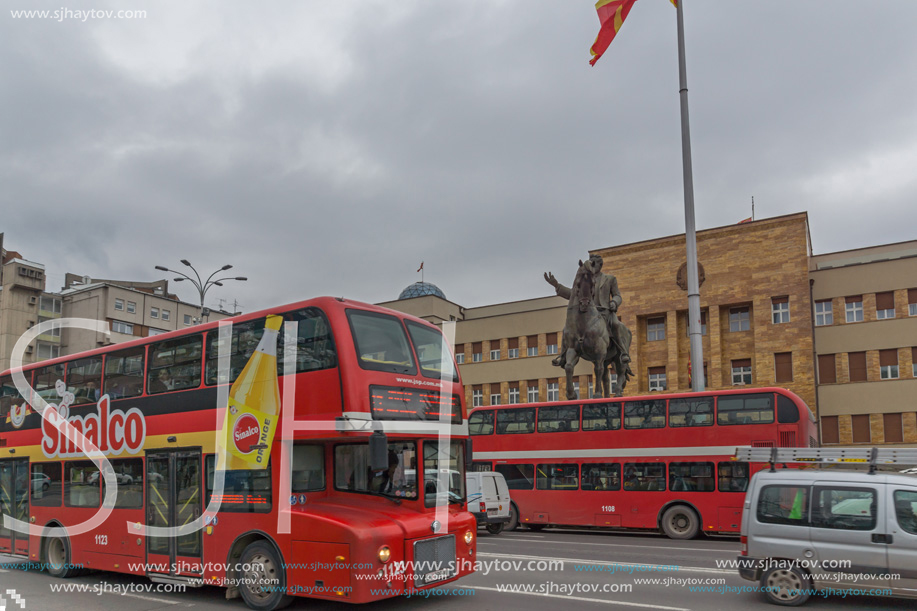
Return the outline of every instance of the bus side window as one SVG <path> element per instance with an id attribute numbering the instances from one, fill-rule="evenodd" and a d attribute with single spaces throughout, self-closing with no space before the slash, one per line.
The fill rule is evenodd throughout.
<path id="1" fill-rule="evenodd" d="M 292 492 L 299 492 L 323 490 L 325 486 L 324 451 L 323 447 L 319 445 L 308 445 L 296 444 L 293 450 L 292 473 Z"/>

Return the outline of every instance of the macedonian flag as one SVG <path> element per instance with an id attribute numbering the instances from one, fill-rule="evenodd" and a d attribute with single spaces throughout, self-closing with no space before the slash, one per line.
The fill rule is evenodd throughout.
<path id="1" fill-rule="evenodd" d="M 600 30 L 594 43 L 590 50 L 593 57 L 590 61 L 591 66 L 595 64 L 608 47 L 618 32 L 636 0 L 597 0 L 596 8 L 601 25 Z"/>
<path id="2" fill-rule="evenodd" d="M 590 51 L 593 57 L 590 61 L 591 66 L 595 64 L 608 47 L 618 32 L 636 0 L 600 0 L 595 4 L 601 26 L 599 33 Z M 677 7 L 677 0 L 670 0 L 673 5 Z"/>

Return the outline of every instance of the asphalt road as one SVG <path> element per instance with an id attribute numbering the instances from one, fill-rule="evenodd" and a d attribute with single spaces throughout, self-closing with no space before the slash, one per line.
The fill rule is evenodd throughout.
<path id="1" fill-rule="evenodd" d="M 475 611 L 521 609 L 528 611 L 590 609 L 633 611 L 687 611 L 713 609 L 777 609 L 764 601 L 760 593 L 735 590 L 756 585 L 741 579 L 734 570 L 717 567 L 717 560 L 734 560 L 740 544 L 734 539 L 700 539 L 676 542 L 657 535 L 619 534 L 593 531 L 547 530 L 537 533 L 523 530 L 492 536 L 480 530 L 477 556 L 482 568 L 476 574 L 453 583 L 426 598 L 414 597 L 385 600 L 362 607 L 368 611 L 411 611 L 421 609 L 466 609 L 474 607 Z M 0 595 L 5 598 L 6 611 L 58 611 L 122 610 L 141 611 L 194 609 L 198 611 L 226 611 L 247 609 L 240 599 L 225 601 L 224 589 L 208 587 L 192 589 L 182 594 L 141 590 L 156 586 L 144 578 L 95 572 L 62 582 L 42 573 L 17 569 L 13 558 L 0 556 Z M 807 605 L 807 609 L 913 609 L 913 601 L 871 596 L 813 597 Z M 353 606 L 298 598 L 289 609 L 353 609 Z M 62 593 L 52 591 L 52 585 L 63 583 L 85 584 L 96 591 Z M 21 599 L 13 600 L 7 590 L 12 588 Z"/>

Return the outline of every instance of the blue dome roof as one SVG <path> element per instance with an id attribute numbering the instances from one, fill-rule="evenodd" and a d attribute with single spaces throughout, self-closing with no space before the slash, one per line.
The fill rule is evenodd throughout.
<path id="1" fill-rule="evenodd" d="M 398 298 L 400 300 L 431 295 L 439 297 L 445 300 L 446 298 L 443 292 L 435 285 L 431 283 L 421 282 L 417 282 L 405 288 L 401 293 Z"/>

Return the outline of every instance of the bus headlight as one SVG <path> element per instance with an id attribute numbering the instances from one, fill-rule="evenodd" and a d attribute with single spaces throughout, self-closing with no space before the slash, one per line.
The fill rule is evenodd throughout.
<path id="1" fill-rule="evenodd" d="M 379 549 L 378 553 L 378 557 L 381 562 L 385 563 L 389 561 L 391 556 L 391 551 L 388 546 L 384 546 Z"/>
<path id="2" fill-rule="evenodd" d="M 465 532 L 464 536 L 464 540 L 466 544 L 467 545 L 471 545 L 473 541 L 474 535 L 474 533 L 470 530 L 469 530 Z"/>

